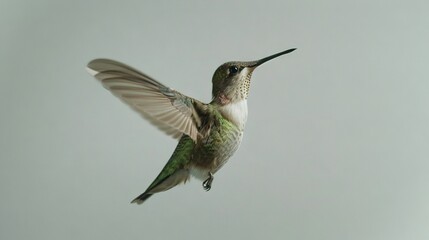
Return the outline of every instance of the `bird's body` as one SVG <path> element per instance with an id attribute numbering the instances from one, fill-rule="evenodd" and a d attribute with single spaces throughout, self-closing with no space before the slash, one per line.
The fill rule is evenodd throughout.
<path id="1" fill-rule="evenodd" d="M 243 136 L 243 129 L 239 128 L 229 120 L 216 108 L 208 104 L 206 106 L 208 111 L 207 116 L 203 118 L 201 130 L 196 142 L 195 142 L 187 135 L 183 135 L 180 139 L 174 152 L 160 173 L 144 193 L 133 201 L 138 203 L 145 199 L 154 193 L 167 190 L 180 183 L 185 182 L 192 176 L 203 181 L 210 178 L 210 173 L 214 174 L 220 169 L 239 147 Z"/>
<path id="2" fill-rule="evenodd" d="M 229 62 L 222 65 L 217 69 L 213 77 L 213 100 L 206 104 L 182 94 L 162 84 L 150 77 L 122 63 L 107 59 L 98 59 L 91 61 L 88 65 L 88 71 L 101 81 L 104 86 L 150 121 L 168 134 L 179 139 L 178 145 L 167 163 L 146 191 L 132 201 L 139 204 L 143 203 L 146 199 L 156 193 L 165 191 L 179 184 L 187 181 L 191 175 L 203 181 L 204 190 L 210 190 L 214 175 L 237 150 L 241 142 L 247 117 L 247 98 L 249 90 L 251 74 L 256 67 L 271 59 L 295 50 L 291 49 L 257 61 L 247 62 Z"/>

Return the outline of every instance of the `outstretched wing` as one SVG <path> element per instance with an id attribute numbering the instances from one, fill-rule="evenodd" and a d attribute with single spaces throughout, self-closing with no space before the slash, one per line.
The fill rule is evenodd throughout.
<path id="1" fill-rule="evenodd" d="M 111 91 L 114 95 L 118 97 L 151 122 L 169 135 L 177 138 L 184 134 L 189 136 L 196 142 L 198 132 L 197 129 L 200 126 L 201 122 L 197 112 L 196 105 L 204 105 L 192 98 L 186 96 L 164 85 L 150 77 L 122 63 L 108 59 L 95 59 L 88 63 L 87 68 L 88 72 L 101 82 L 105 88 Z"/>

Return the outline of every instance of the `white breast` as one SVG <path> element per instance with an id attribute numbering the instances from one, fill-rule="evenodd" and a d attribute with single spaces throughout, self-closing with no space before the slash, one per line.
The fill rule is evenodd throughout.
<path id="1" fill-rule="evenodd" d="M 220 107 L 220 111 L 224 117 L 237 126 L 240 130 L 244 130 L 245 124 L 247 120 L 248 112 L 247 103 L 247 99 L 246 101 L 245 99 L 238 102 L 224 105 L 225 106 Z"/>

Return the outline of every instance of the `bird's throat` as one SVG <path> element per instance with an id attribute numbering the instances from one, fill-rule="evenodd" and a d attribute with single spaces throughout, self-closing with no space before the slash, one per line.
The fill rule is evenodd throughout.
<path id="1" fill-rule="evenodd" d="M 223 117 L 237 126 L 240 130 L 244 130 L 245 125 L 247 120 L 248 112 L 247 104 L 247 100 L 244 99 L 239 101 L 226 104 L 222 106 L 220 106 L 219 110 Z"/>

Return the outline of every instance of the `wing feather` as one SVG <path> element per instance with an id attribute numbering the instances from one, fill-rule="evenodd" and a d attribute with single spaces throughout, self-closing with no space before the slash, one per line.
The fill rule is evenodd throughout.
<path id="1" fill-rule="evenodd" d="M 204 104 L 198 101 L 168 87 L 139 71 L 122 63 L 108 59 L 96 59 L 87 64 L 88 72 L 101 82 L 103 86 L 147 119 L 161 130 L 175 138 L 179 138 L 182 134 L 186 134 L 196 141 L 198 133 L 198 128 L 201 124 L 196 107 Z"/>

